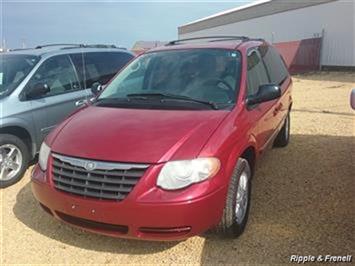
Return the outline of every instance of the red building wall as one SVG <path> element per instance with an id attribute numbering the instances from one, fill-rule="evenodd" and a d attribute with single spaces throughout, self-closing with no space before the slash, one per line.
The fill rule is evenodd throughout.
<path id="1" fill-rule="evenodd" d="M 310 71 L 314 71 L 319 70 L 320 64 L 320 60 L 321 42 L 322 38 L 314 38 L 310 39 L 305 39 L 298 41 L 283 42 L 274 44 L 274 45 L 279 51 L 283 57 L 289 69 L 290 73 L 294 74 L 297 73 L 302 73 Z"/>

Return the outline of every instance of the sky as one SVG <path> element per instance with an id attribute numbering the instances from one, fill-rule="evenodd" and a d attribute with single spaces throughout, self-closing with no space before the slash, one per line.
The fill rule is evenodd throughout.
<path id="1" fill-rule="evenodd" d="M 196 1 L 192 2 L 182 1 L 116 1 L 69 1 L 65 0 L 57 1 L 0 0 L 0 9 L 1 19 L 0 32 L 2 43 L 5 43 L 7 48 L 21 48 L 24 42 L 26 47 L 33 47 L 40 44 L 59 43 L 113 44 L 131 48 L 134 43 L 139 40 L 156 40 L 165 41 L 177 38 L 177 27 L 203 17 L 251 2 L 246 0 L 240 1 Z"/>

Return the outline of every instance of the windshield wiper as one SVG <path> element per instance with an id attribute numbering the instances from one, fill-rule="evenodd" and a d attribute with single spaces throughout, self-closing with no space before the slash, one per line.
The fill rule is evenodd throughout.
<path id="1" fill-rule="evenodd" d="M 141 97 L 144 99 L 151 97 L 156 97 L 170 99 L 182 100 L 187 101 L 194 102 L 210 106 L 211 107 L 215 110 L 217 110 L 220 108 L 214 102 L 210 101 L 205 101 L 192 98 L 191 98 L 187 96 L 170 94 L 166 93 L 133 93 L 135 94 L 131 94 L 125 95 L 129 98 L 132 98 L 137 97 L 137 98 Z"/>
<path id="2" fill-rule="evenodd" d="M 94 105 L 101 106 L 113 106 L 118 105 L 125 102 L 129 101 L 129 99 L 127 98 L 122 98 L 116 97 L 114 98 L 94 98 L 96 99 L 92 102 Z"/>

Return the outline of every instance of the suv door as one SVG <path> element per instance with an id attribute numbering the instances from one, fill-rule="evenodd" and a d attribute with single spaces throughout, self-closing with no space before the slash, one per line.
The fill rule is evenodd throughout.
<path id="1" fill-rule="evenodd" d="M 274 129 L 275 123 L 274 110 L 275 100 L 267 102 L 258 104 L 252 106 L 248 106 L 249 115 L 256 124 L 256 128 L 254 130 L 256 133 L 256 138 L 258 145 L 261 150 L 265 149 L 265 148 L 274 135 Z M 253 48 L 248 51 L 247 64 L 247 97 L 256 94 L 260 86 L 260 85 L 269 84 L 270 82 L 269 76 L 264 64 L 259 53 L 258 48 Z"/>
<path id="2" fill-rule="evenodd" d="M 264 63 L 270 78 L 271 83 L 280 86 L 282 92 L 282 96 L 275 102 L 275 114 L 274 112 L 275 120 L 275 130 L 279 128 L 282 124 L 284 120 L 288 113 L 288 109 L 290 104 L 289 102 L 291 98 L 291 90 L 287 90 L 290 85 L 289 74 L 286 66 L 281 56 L 274 47 L 265 45 L 259 47 L 259 51 Z"/>
<path id="3" fill-rule="evenodd" d="M 37 84 L 45 84 L 48 88 L 48 92 L 44 93 L 33 99 L 23 99 L 30 102 L 32 110 L 32 113 L 37 133 L 37 143 L 41 143 L 44 138 L 56 125 L 77 108 L 76 103 L 77 101 L 86 99 L 88 95 L 81 87 L 78 76 L 69 55 L 58 55 L 50 58 L 43 62 L 31 78 L 24 89 L 24 93 L 29 90 Z"/>

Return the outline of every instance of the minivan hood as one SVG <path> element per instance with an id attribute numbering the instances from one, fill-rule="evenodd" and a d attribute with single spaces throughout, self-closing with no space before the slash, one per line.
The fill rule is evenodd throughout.
<path id="1" fill-rule="evenodd" d="M 171 160 L 178 160 L 196 158 L 208 139 L 229 111 L 203 110 L 161 110 L 129 109 L 102 107 L 90 106 L 71 116 L 66 123 L 62 123 L 62 128 L 56 130 L 57 135 L 52 138 L 51 148 L 53 152 L 71 156 L 97 160 L 122 162 L 155 163 Z"/>

